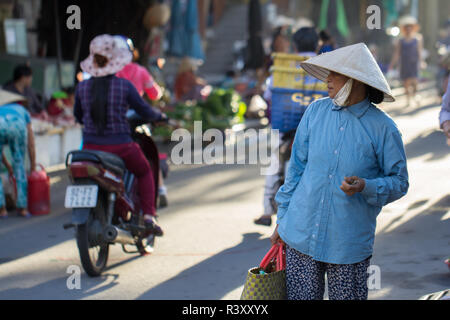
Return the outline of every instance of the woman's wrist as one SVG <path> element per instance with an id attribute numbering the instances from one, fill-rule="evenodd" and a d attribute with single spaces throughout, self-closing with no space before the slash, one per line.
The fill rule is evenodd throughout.
<path id="1" fill-rule="evenodd" d="M 366 184 L 366 183 L 365 179 L 361 178 L 357 179 L 359 180 L 360 186 L 360 190 L 357 192 L 363 192 L 365 188 Z"/>

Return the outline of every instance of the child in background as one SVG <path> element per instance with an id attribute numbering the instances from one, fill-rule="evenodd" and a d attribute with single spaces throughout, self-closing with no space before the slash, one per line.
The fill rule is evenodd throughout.
<path id="1" fill-rule="evenodd" d="M 407 105 L 409 106 L 412 98 L 417 105 L 419 98 L 416 96 L 417 90 L 419 69 L 421 65 L 422 59 L 423 41 L 422 36 L 417 32 L 421 29 L 416 19 L 417 18 L 407 16 L 400 19 L 400 25 L 402 36 L 396 44 L 393 58 L 389 67 L 389 70 L 394 68 L 399 62 L 400 66 L 400 77 L 403 83 L 407 97 Z"/>

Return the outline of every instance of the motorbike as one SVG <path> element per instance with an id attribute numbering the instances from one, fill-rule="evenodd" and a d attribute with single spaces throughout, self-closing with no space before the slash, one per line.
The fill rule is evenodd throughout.
<path id="1" fill-rule="evenodd" d="M 72 210 L 72 222 L 64 225 L 64 229 L 75 228 L 75 236 L 82 265 L 86 273 L 92 277 L 99 276 L 106 267 L 109 253 L 109 246 L 115 244 L 121 245 L 124 252 L 128 253 L 146 255 L 153 252 L 155 244 L 155 235 L 146 229 L 138 193 L 138 185 L 136 177 L 128 171 L 122 159 L 114 154 L 93 150 L 77 150 L 69 152 L 66 158 L 66 166 L 71 183 L 66 190 L 65 207 Z M 131 130 L 133 140 L 138 143 L 149 162 L 153 173 L 155 188 L 155 193 L 147 196 L 154 197 L 155 204 L 158 196 L 159 159 L 157 146 L 151 137 L 150 124 L 135 113 L 131 113 L 127 115 Z"/>

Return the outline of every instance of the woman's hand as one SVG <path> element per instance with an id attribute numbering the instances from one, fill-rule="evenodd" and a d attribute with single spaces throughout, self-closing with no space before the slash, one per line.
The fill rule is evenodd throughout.
<path id="1" fill-rule="evenodd" d="M 340 188 L 343 192 L 349 196 L 351 196 L 355 194 L 363 191 L 365 187 L 365 180 L 356 176 L 351 176 L 353 177 L 344 177 L 344 180 L 341 185 Z"/>
<path id="2" fill-rule="evenodd" d="M 274 245 L 277 243 L 281 243 L 284 244 L 284 243 L 280 237 L 278 233 L 278 225 L 277 225 L 271 237 L 270 238 L 271 244 Z"/>

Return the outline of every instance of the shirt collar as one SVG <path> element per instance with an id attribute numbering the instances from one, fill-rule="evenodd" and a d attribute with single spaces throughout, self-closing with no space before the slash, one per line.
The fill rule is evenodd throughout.
<path id="1" fill-rule="evenodd" d="M 367 97 L 364 100 L 356 104 L 349 106 L 345 107 L 339 106 L 333 104 L 332 110 L 335 111 L 339 111 L 345 109 L 346 109 L 359 118 L 361 118 L 366 112 L 370 106 L 370 103 Z"/>

